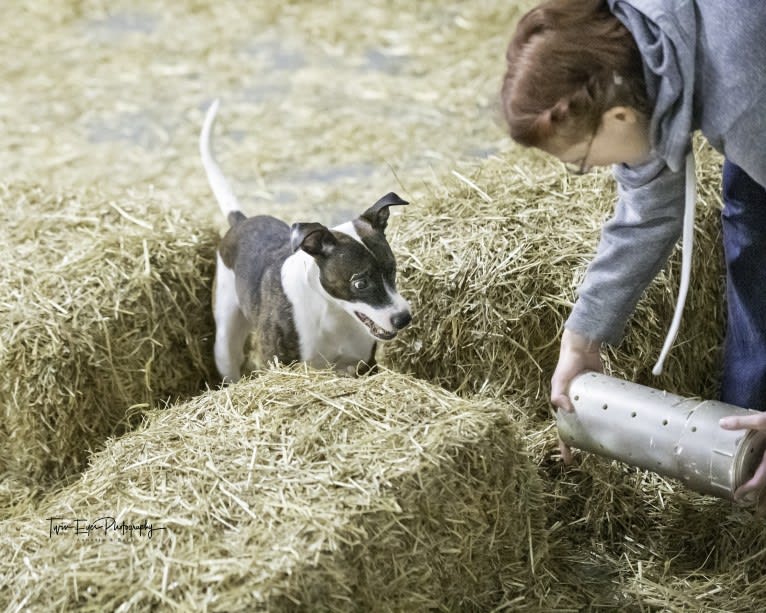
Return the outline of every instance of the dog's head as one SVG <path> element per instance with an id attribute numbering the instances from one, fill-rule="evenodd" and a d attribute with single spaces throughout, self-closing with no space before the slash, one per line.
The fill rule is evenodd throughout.
<path id="1" fill-rule="evenodd" d="M 331 229 L 317 223 L 294 223 L 291 230 L 291 244 L 293 251 L 302 250 L 311 256 L 318 266 L 320 284 L 329 297 L 360 322 L 374 339 L 386 341 L 394 338 L 399 330 L 407 326 L 412 320 L 409 305 L 396 290 L 396 264 L 394 256 L 384 234 L 389 216 L 389 206 L 409 204 L 393 192 L 384 196 L 356 219 Z"/>

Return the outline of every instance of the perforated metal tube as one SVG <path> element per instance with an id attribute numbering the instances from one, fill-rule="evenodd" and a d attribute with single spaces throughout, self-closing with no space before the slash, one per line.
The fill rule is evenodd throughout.
<path id="1" fill-rule="evenodd" d="M 557 423 L 560 437 L 569 446 L 612 458 L 680 480 L 690 488 L 703 493 L 731 499 L 737 487 L 752 477 L 766 450 L 766 433 L 757 431 L 732 431 L 721 429 L 719 418 L 730 415 L 746 415 L 756 412 L 720 402 L 689 399 L 598 373 L 589 372 L 575 378 L 570 386 L 569 395 L 575 407 L 574 413 L 557 410 Z"/>

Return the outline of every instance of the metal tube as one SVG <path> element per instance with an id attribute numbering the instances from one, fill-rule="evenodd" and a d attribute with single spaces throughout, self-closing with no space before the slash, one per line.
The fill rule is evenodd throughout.
<path id="1" fill-rule="evenodd" d="M 766 450 L 766 432 L 724 430 L 719 425 L 719 418 L 730 415 L 745 415 L 757 412 L 716 401 L 689 399 L 598 373 L 589 372 L 574 378 L 569 389 L 569 395 L 575 407 L 575 412 L 557 411 L 557 422 L 560 438 L 569 446 L 588 451 L 681 480 L 686 486 L 699 492 L 732 500 L 735 489 L 752 477 Z"/>

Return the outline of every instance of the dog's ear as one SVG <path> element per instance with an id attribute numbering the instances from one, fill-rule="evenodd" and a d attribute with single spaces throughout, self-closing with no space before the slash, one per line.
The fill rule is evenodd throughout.
<path id="1" fill-rule="evenodd" d="M 337 241 L 335 237 L 329 229 L 319 223 L 294 223 L 291 228 L 291 247 L 293 252 L 301 249 L 310 255 L 315 256 L 328 255 L 336 245 Z"/>
<path id="2" fill-rule="evenodd" d="M 368 222 L 376 230 L 383 232 L 386 228 L 389 216 L 389 211 L 388 207 L 395 205 L 407 205 L 409 203 L 401 198 L 394 192 L 389 192 L 363 213 L 360 218 Z"/>

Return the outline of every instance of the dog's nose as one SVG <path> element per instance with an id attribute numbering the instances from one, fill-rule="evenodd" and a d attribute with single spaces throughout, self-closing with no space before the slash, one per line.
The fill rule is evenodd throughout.
<path id="1" fill-rule="evenodd" d="M 411 315 L 409 311 L 402 311 L 392 316 L 391 321 L 392 325 L 398 330 L 402 329 L 410 323 L 412 319 Z"/>

